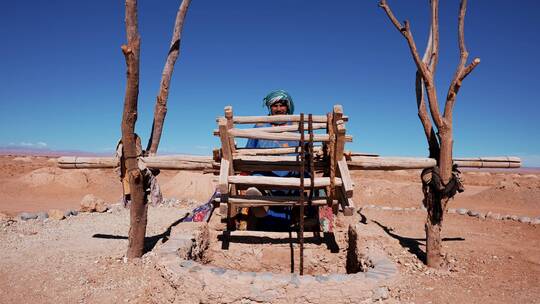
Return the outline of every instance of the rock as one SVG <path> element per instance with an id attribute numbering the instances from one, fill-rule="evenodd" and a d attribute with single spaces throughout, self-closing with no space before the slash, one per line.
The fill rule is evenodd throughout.
<path id="1" fill-rule="evenodd" d="M 464 208 L 460 208 L 456 210 L 457 213 L 461 215 L 463 215 L 467 214 L 469 210 L 468 210 Z"/>
<path id="2" fill-rule="evenodd" d="M 48 213 L 50 218 L 53 219 L 57 220 L 61 220 L 65 218 L 64 213 L 64 212 L 58 209 L 50 209 Z"/>
<path id="3" fill-rule="evenodd" d="M 479 213 L 478 211 L 470 210 L 466 213 L 470 216 L 473 217 L 479 217 Z"/>
<path id="4" fill-rule="evenodd" d="M 447 211 L 447 213 L 451 214 L 455 214 L 457 212 L 455 208 L 449 208 Z"/>
<path id="5" fill-rule="evenodd" d="M 49 218 L 49 216 L 47 212 L 45 212 L 41 211 L 43 212 L 38 212 L 37 215 L 37 219 L 40 220 L 44 220 L 48 218 Z"/>
<path id="6" fill-rule="evenodd" d="M 18 214 L 17 218 L 24 221 L 32 219 L 36 219 L 38 216 L 37 214 L 28 212 L 23 212 L 19 214 Z"/>
<path id="7" fill-rule="evenodd" d="M 71 210 L 66 210 L 64 213 L 64 215 L 66 218 L 71 216 L 75 216 L 78 215 L 78 211 L 77 210 L 69 209 Z"/>
<path id="8" fill-rule="evenodd" d="M 510 215 L 510 219 L 514 221 L 518 221 L 519 217 L 516 215 L 512 215 L 511 217 Z"/>
<path id="9" fill-rule="evenodd" d="M 530 217 L 522 216 L 524 217 L 519 217 L 518 220 L 519 222 L 524 223 L 529 223 L 531 222 L 531 218 Z"/>
<path id="10" fill-rule="evenodd" d="M 102 213 L 107 211 L 108 209 L 107 205 L 106 204 L 103 200 L 98 200 L 98 202 L 96 204 L 96 212 Z"/>
<path id="11" fill-rule="evenodd" d="M 104 212 L 108 209 L 107 208 L 104 201 L 102 199 L 98 198 L 92 194 L 88 194 L 83 197 L 83 198 L 80 203 L 80 209 L 78 209 L 82 212 L 93 212 L 97 211 L 100 212 Z M 101 211 L 98 211 L 98 207 L 99 209 Z"/>
<path id="12" fill-rule="evenodd" d="M 540 223 L 540 218 L 534 218 L 536 219 L 532 219 L 530 223 L 530 224 L 535 225 L 539 225 Z"/>
<path id="13" fill-rule="evenodd" d="M 491 219 L 498 220 L 502 219 L 501 218 L 501 215 L 498 213 L 493 213 L 489 212 L 486 216 Z"/>
<path id="14" fill-rule="evenodd" d="M 384 286 L 380 287 L 378 287 L 373 290 L 372 299 L 372 300 L 376 302 L 376 301 L 385 300 L 389 298 L 389 292 L 388 287 Z"/>

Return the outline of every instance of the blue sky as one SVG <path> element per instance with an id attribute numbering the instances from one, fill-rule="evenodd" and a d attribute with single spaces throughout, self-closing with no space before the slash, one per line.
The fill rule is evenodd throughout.
<path id="1" fill-rule="evenodd" d="M 219 143 L 211 134 L 216 125 L 215 119 L 229 103 L 238 115 L 263 115 L 262 98 L 273 89 L 286 89 L 293 95 L 297 112 L 320 114 L 330 111 L 333 104 L 341 103 L 350 119 L 348 130 L 356 139 L 347 149 L 390 155 L 427 156 L 427 145 L 416 111 L 414 91 L 414 66 L 406 43 L 374 1 L 275 0 L 271 1 L 235 0 L 193 0 L 185 23 L 180 57 L 176 64 L 171 86 L 165 127 L 160 146 L 160 152 L 207 154 Z M 120 135 L 120 125 L 125 85 L 125 62 L 119 46 L 125 42 L 124 3 L 119 0 L 74 1 L 0 1 L 0 146 L 24 146 L 60 150 L 71 149 L 98 152 L 112 151 Z M 540 2 L 531 0 L 510 4 L 507 0 L 469 1 L 466 19 L 465 36 L 470 58 L 481 57 L 481 64 L 464 82 L 458 96 L 454 113 L 454 156 L 486 156 L 513 155 L 522 157 L 526 166 L 540 166 L 540 108 L 537 90 L 540 85 L 540 34 Z M 154 104 L 179 0 L 146 1 L 139 1 L 139 29 L 142 40 L 138 132 L 146 143 L 150 131 Z M 445 95 L 458 60 L 457 33 L 458 0 L 450 0 L 440 4 L 441 47 L 440 61 L 436 79 L 441 100 Z M 390 0 L 390 4 L 399 20 L 409 19 L 417 44 L 423 50 L 427 37 L 429 10 L 425 0 L 400 1 Z"/>

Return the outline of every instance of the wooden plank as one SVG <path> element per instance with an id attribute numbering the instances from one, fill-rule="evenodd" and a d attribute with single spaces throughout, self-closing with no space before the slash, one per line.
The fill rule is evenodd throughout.
<path id="1" fill-rule="evenodd" d="M 230 105 L 224 108 L 224 114 L 227 121 L 227 129 L 229 130 L 234 128 L 233 115 L 232 105 L 231 107 Z M 231 150 L 232 153 L 234 153 L 236 149 L 236 145 L 233 137 L 229 137 L 229 146 Z"/>
<path id="2" fill-rule="evenodd" d="M 229 192 L 228 177 L 230 163 L 228 159 L 222 158 L 221 161 L 220 171 L 218 187 L 220 193 L 227 193 Z"/>
<path id="3" fill-rule="evenodd" d="M 228 134 L 231 136 L 243 138 L 260 139 L 276 140 L 291 141 L 300 141 L 300 134 L 294 133 L 273 133 L 261 131 L 257 131 L 257 128 L 251 129 L 235 129 L 230 129 Z M 318 134 L 314 136 L 314 141 L 321 142 L 325 142 L 329 140 L 328 135 L 326 134 Z"/>
<path id="4" fill-rule="evenodd" d="M 288 148 L 267 148 L 249 149 L 243 148 L 245 149 L 237 149 L 235 154 L 232 156 L 245 155 L 262 155 L 260 156 L 267 155 L 277 155 L 288 154 L 299 153 L 299 148 L 297 147 L 290 147 Z M 322 147 L 320 146 L 316 146 L 313 151 L 318 153 L 322 151 Z"/>
<path id="5" fill-rule="evenodd" d="M 256 130 L 274 133 L 283 132 L 292 132 L 297 131 L 299 130 L 299 126 L 298 124 L 294 124 L 292 125 L 286 125 L 280 126 L 280 125 L 269 127 L 265 127 L 255 128 Z M 313 125 L 313 129 L 316 130 L 321 129 L 325 129 L 326 127 L 326 123 L 314 123 Z M 307 124 L 304 124 L 304 129 L 307 130 Z"/>
<path id="6" fill-rule="evenodd" d="M 381 170 L 392 170 L 415 169 L 421 169 L 433 167 L 436 165 L 435 159 L 427 158 L 401 157 L 379 157 L 357 156 L 352 156 L 351 161 L 347 161 L 348 166 L 350 171 L 352 169 Z"/>
<path id="7" fill-rule="evenodd" d="M 271 115 L 269 116 L 235 116 L 233 120 L 234 123 L 243 124 L 268 123 L 291 122 L 300 122 L 300 115 Z M 320 115 L 314 115 L 314 122 L 321 123 L 326 123 L 326 116 Z"/>
<path id="8" fill-rule="evenodd" d="M 337 167 L 339 171 L 339 176 L 341 177 L 343 184 L 343 189 L 345 192 L 345 197 L 348 198 L 352 198 L 353 196 L 354 185 L 350 176 L 350 172 L 349 172 L 347 163 L 345 159 L 346 158 L 343 158 L 337 162 L 338 166 Z"/>
<path id="9" fill-rule="evenodd" d="M 110 168 L 114 168 L 119 166 L 119 162 L 117 158 L 113 157 L 89 157 L 67 156 L 57 158 L 57 164 L 59 168 L 68 169 L 89 169 Z"/>
<path id="10" fill-rule="evenodd" d="M 492 161 L 470 161 L 460 160 L 456 160 L 453 162 L 459 166 L 457 167 L 464 168 L 520 168 L 522 163 L 518 162 L 514 162 Z"/>
<path id="11" fill-rule="evenodd" d="M 499 157 L 484 157 L 464 158 L 453 158 L 454 162 L 457 161 L 474 161 L 495 162 L 521 162 L 521 160 L 519 157 L 507 156 L 503 156 Z"/>
<path id="12" fill-rule="evenodd" d="M 227 199 L 230 203 L 234 203 L 235 207 L 246 207 L 269 206 L 299 206 L 299 201 L 292 198 L 288 200 L 273 200 L 269 197 L 247 198 L 231 197 Z M 315 206 L 320 206 L 327 205 L 327 199 L 314 199 L 311 204 Z M 337 200 L 333 202 L 337 205 Z M 219 198 L 217 200 L 219 203 Z"/>
<path id="13" fill-rule="evenodd" d="M 278 177 L 256 176 L 228 176 L 228 182 L 232 184 L 258 185 L 279 186 L 283 187 L 300 188 L 300 178 L 286 177 Z M 324 187 L 330 185 L 330 178 L 326 177 L 317 177 L 314 181 L 314 187 Z M 335 185 L 340 186 L 342 183 L 340 178 L 335 178 Z M 306 187 L 311 187 L 311 181 L 309 180 L 304 181 Z"/>

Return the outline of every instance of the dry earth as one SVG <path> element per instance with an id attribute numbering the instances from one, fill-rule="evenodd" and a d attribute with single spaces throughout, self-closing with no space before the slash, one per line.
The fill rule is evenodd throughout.
<path id="1" fill-rule="evenodd" d="M 118 202 L 121 190 L 118 178 L 110 170 L 62 170 L 55 167 L 54 161 L 46 157 L 34 157 L 0 156 L 0 240 L 3 249 L 0 253 L 0 303 L 134 303 L 191 302 L 182 297 L 182 291 L 174 289 L 156 268 L 151 252 L 136 263 L 124 261 L 129 226 L 128 211 L 118 208 L 106 213 L 83 213 L 60 221 L 52 220 L 7 221 L 9 217 L 24 211 L 46 211 L 53 208 L 64 210 L 77 209 L 83 196 L 92 193 L 110 203 Z M 383 210 L 379 208 L 365 208 L 361 211 L 366 223 L 380 227 L 384 232 L 378 241 L 393 261 L 399 265 L 400 275 L 395 285 L 389 287 L 388 303 L 540 303 L 540 226 L 509 220 L 482 219 L 465 215 L 446 214 L 443 233 L 446 266 L 441 270 L 430 270 L 421 263 L 425 252 L 423 225 L 425 215 L 424 211 Z M 535 218 L 540 216 L 540 171 L 487 172 L 474 170 L 464 173 L 466 190 L 451 202 L 450 207 Z M 158 177 L 166 198 L 175 198 L 181 201 L 180 205 L 149 208 L 148 245 L 150 249 L 167 237 L 168 229 L 198 202 L 206 201 L 213 191 L 213 177 L 197 173 L 165 171 Z M 354 200 L 357 206 L 420 207 L 421 195 L 418 171 L 403 171 L 389 172 L 372 171 L 353 173 L 356 184 Z"/>

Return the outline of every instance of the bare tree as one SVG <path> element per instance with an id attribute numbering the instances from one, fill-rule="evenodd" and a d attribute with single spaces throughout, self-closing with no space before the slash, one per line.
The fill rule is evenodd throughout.
<path id="1" fill-rule="evenodd" d="M 438 0 L 431 0 L 431 20 L 430 33 L 425 53 L 422 59 L 419 54 L 408 21 L 404 21 L 404 26 L 395 17 L 386 0 L 381 0 L 379 6 L 383 9 L 394 26 L 406 39 L 412 56 L 417 68 L 416 77 L 416 89 L 418 113 L 421 122 L 428 142 L 430 155 L 437 160 L 437 167 L 431 172 L 431 182 L 424 189 L 424 201 L 428 213 L 425 226 L 426 236 L 426 245 L 427 265 L 431 267 L 441 267 L 441 232 L 443 217 L 448 201 L 455 193 L 455 189 L 449 189 L 455 176 L 452 169 L 453 123 L 453 110 L 457 94 L 464 80 L 480 62 L 480 58 L 475 58 L 471 63 L 467 64 L 468 53 L 465 45 L 464 32 L 464 19 L 466 11 L 467 0 L 461 0 L 458 19 L 458 35 L 460 58 L 454 77 L 449 87 L 445 102 L 444 111 L 442 116 L 439 107 L 434 77 L 438 60 L 439 48 Z M 426 104 L 424 96 L 428 96 Z M 433 128 L 434 123 L 437 133 Z"/>
<path id="2" fill-rule="evenodd" d="M 147 209 L 146 198 L 144 188 L 144 179 L 141 171 L 138 166 L 138 155 L 136 143 L 136 136 L 134 131 L 137 118 L 137 108 L 139 88 L 139 71 L 140 37 L 138 32 L 137 11 L 137 0 L 126 0 L 126 14 L 125 18 L 127 38 L 127 45 L 123 44 L 121 48 L 125 57 L 127 68 L 127 85 L 125 95 L 121 129 L 122 133 L 123 155 L 122 159 L 125 161 L 126 175 L 129 181 L 131 200 L 130 219 L 129 242 L 127 254 L 128 259 L 141 257 L 143 253 L 147 219 Z"/>
<path id="3" fill-rule="evenodd" d="M 160 85 L 160 89 L 156 101 L 154 113 L 154 118 L 150 138 L 148 142 L 147 151 L 148 155 L 156 155 L 162 132 L 164 120 L 167 112 L 167 106 L 166 108 L 169 92 L 169 87 L 175 63 L 179 56 L 180 50 L 181 36 L 184 22 L 187 11 L 190 4 L 191 0 L 183 0 L 180 5 L 177 14 L 170 46 L 165 65 L 163 70 Z"/>

